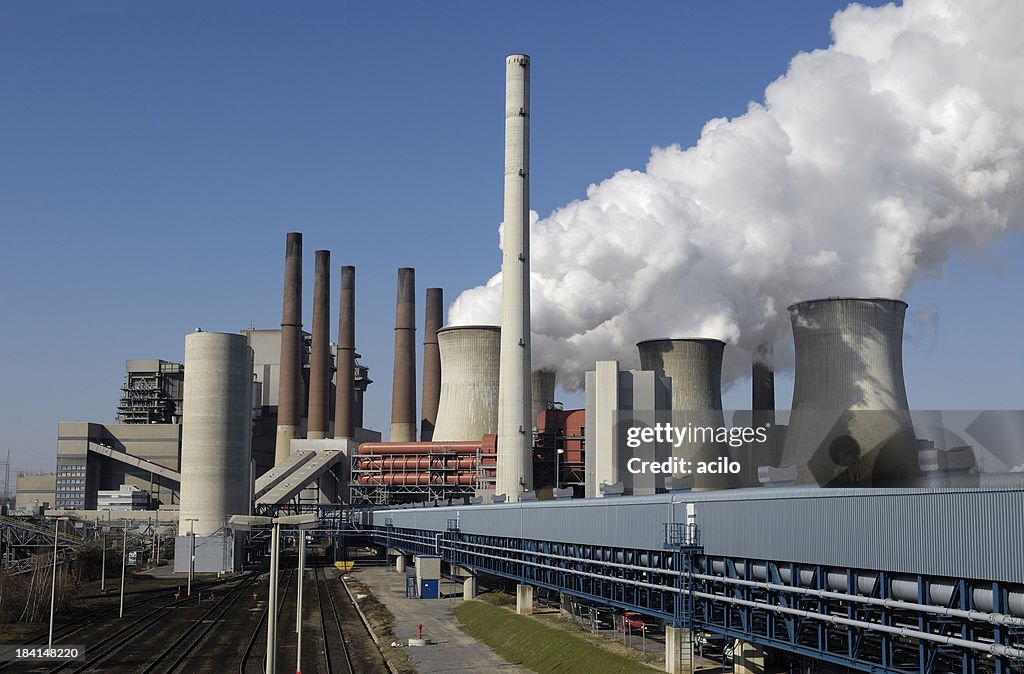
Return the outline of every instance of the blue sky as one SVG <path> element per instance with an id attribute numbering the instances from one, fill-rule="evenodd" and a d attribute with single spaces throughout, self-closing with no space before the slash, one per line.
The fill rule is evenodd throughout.
<path id="1" fill-rule="evenodd" d="M 196 327 L 220 331 L 279 325 L 284 233 L 295 230 L 305 233 L 305 282 L 311 290 L 312 250 L 332 249 L 334 302 L 339 265 L 357 265 L 357 343 L 374 380 L 366 407 L 370 427 L 388 428 L 396 267 L 416 266 L 418 295 L 428 286 L 442 286 L 449 302 L 499 269 L 504 55 L 524 51 L 533 57 L 532 206 L 543 216 L 621 168 L 643 168 L 652 146 L 695 143 L 705 120 L 741 114 L 787 66 L 794 54 L 829 44 L 829 18 L 845 2 L 795 1 L 785 2 L 504 3 L 7 2 L 0 5 L 0 148 L 0 280 L 3 286 L 1 419 L 14 470 L 51 470 L 58 420 L 112 421 L 126 358 L 182 359 L 183 335 Z M 940 278 L 925 280 L 907 295 L 913 309 L 934 307 L 938 325 L 909 321 L 905 368 L 913 408 L 1022 408 L 1019 295 L 1024 241 L 1010 236 L 979 257 L 955 257 Z M 750 386 L 740 381 L 726 396 L 726 407 L 747 406 Z M 789 383 L 780 378 L 779 407 L 788 407 Z M 309 325 L 311 292 L 306 292 L 304 320 Z"/>

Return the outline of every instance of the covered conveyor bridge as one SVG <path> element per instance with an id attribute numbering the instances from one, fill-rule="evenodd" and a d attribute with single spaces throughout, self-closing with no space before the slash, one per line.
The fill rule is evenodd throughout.
<path id="1" fill-rule="evenodd" d="M 755 489 L 453 507 L 403 507 L 362 512 L 376 543 L 407 554 L 441 554 L 448 564 L 663 619 L 681 635 L 714 632 L 794 659 L 813 659 L 867 672 L 1021 672 L 1024 655 L 1024 482 L 1024 475 L 992 487 L 928 489 Z"/>

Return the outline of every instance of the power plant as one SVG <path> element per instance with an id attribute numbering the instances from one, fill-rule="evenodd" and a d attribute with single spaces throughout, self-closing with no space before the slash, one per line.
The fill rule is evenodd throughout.
<path id="1" fill-rule="evenodd" d="M 1024 475 L 994 461 L 1006 447 L 998 441 L 939 446 L 914 419 L 903 374 L 903 325 L 908 304 L 900 299 L 839 297 L 795 301 L 789 308 L 795 369 L 791 413 L 776 408 L 776 356 L 791 345 L 765 337 L 743 364 L 751 373 L 751 409 L 743 416 L 722 410 L 723 361 L 738 345 L 704 335 L 645 339 L 636 343 L 639 370 L 611 358 L 586 364 L 583 409 L 562 409 L 555 380 L 566 374 L 532 353 L 530 278 L 530 57 L 513 53 L 505 61 L 504 176 L 501 325 L 446 325 L 442 288 L 428 287 L 423 305 L 422 386 L 417 414 L 416 268 L 397 268 L 393 359 L 389 437 L 364 426 L 364 399 L 372 382 L 357 350 L 356 266 L 339 267 L 337 344 L 332 345 L 331 251 L 314 252 L 311 333 L 302 331 L 303 234 L 286 233 L 281 328 L 221 333 L 198 330 L 185 336 L 183 362 L 129 360 L 116 424 L 61 423 L 51 514 L 101 526 L 99 491 L 124 490 L 122 500 L 174 528 L 174 572 L 190 574 L 232 575 L 271 556 L 269 602 L 276 601 L 280 537 L 290 537 L 297 561 L 314 542 L 351 572 L 348 555 L 371 554 L 402 572 L 412 557 L 405 593 L 425 600 L 432 567 L 462 581 L 467 600 L 481 581 L 516 589 L 516 613 L 531 615 L 535 589 L 564 609 L 570 603 L 591 608 L 586 627 L 599 632 L 601 610 L 617 610 L 626 640 L 628 613 L 663 629 L 666 672 L 695 671 L 697 654 L 710 642 L 727 644 L 733 671 L 962 672 L 1008 674 L 1024 663 Z M 275 617 L 268 622 L 268 645 L 277 638 Z"/>

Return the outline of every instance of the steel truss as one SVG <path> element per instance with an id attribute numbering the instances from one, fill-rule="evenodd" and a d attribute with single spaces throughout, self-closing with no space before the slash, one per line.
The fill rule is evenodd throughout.
<path id="1" fill-rule="evenodd" d="M 373 542 L 415 554 L 439 554 L 451 564 L 659 618 L 675 626 L 685 626 L 750 642 L 793 657 L 807 657 L 866 672 L 900 674 L 944 674 L 950 672 L 1009 674 L 1024 671 L 1024 618 L 1008 615 L 1009 588 L 1000 583 L 917 576 L 918 602 L 901 601 L 891 596 L 890 575 L 886 572 L 704 555 L 697 540 L 673 539 L 667 529 L 665 549 L 649 550 L 465 533 L 451 519 L 445 531 L 397 528 L 389 523 L 373 528 Z M 930 584 L 956 585 L 947 606 L 928 605 Z M 993 593 L 993 606 L 989 612 L 975 605 L 974 597 L 980 587 Z M 831 589 L 827 579 L 839 572 L 847 575 L 846 593 Z M 874 578 L 872 593 L 863 593 L 863 579 Z M 767 568 L 767 579 L 754 578 L 753 568 Z M 802 582 L 811 570 L 811 583 Z"/>

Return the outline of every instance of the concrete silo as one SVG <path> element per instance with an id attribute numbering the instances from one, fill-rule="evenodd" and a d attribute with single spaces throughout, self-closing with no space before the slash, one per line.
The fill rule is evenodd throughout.
<path id="1" fill-rule="evenodd" d="M 880 298 L 830 298 L 797 303 L 789 307 L 794 338 L 796 360 L 792 413 L 782 457 L 783 465 L 796 465 L 798 482 L 835 486 L 843 485 L 872 486 L 891 484 L 918 475 L 916 439 L 909 412 L 902 362 L 903 326 L 907 304 L 900 300 Z"/>
<path id="2" fill-rule="evenodd" d="M 179 537 L 186 537 L 191 530 L 198 537 L 216 536 L 219 541 L 225 541 L 224 528 L 230 514 L 248 514 L 251 481 L 250 468 L 252 401 L 253 356 L 245 335 L 197 332 L 186 336 L 181 462 L 181 491 L 179 515 Z M 212 541 L 202 549 L 219 551 L 202 556 L 209 561 L 201 564 L 198 551 L 196 570 L 220 570 L 225 558 L 224 544 Z M 187 552 L 183 557 L 187 569 Z"/>
<path id="3" fill-rule="evenodd" d="M 677 429 L 690 428 L 690 436 L 673 448 L 672 455 L 691 462 L 695 471 L 699 462 L 715 462 L 721 457 L 729 457 L 728 444 L 715 439 L 724 424 L 721 394 L 721 376 L 725 343 L 715 339 L 656 339 L 637 343 L 642 368 L 671 379 L 672 423 Z M 695 487 L 699 489 L 731 488 L 739 485 L 736 476 L 717 474 L 694 474 Z"/>
<path id="4" fill-rule="evenodd" d="M 500 344 L 500 329 L 496 326 L 457 326 L 441 328 L 437 333 L 441 362 L 441 390 L 437 419 L 432 438 L 433 442 L 448 441 L 478 441 L 486 434 L 496 434 L 498 423 L 498 399 Z"/>

